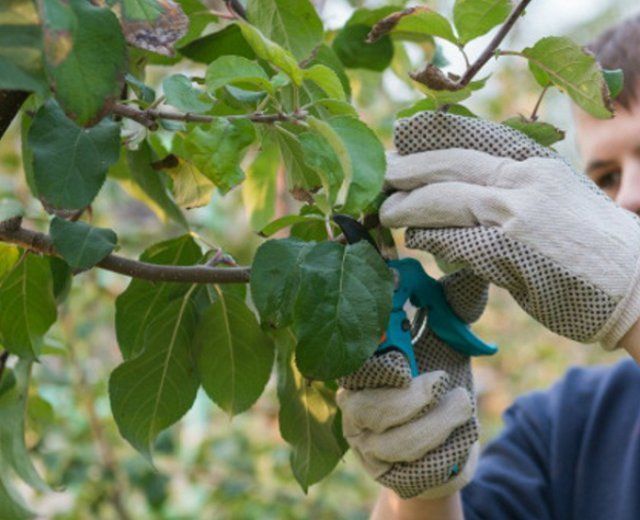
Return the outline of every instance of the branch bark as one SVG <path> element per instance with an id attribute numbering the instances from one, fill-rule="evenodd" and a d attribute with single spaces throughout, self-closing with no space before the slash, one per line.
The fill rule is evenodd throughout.
<path id="1" fill-rule="evenodd" d="M 189 122 L 211 123 L 218 117 L 198 114 L 170 112 L 152 109 L 141 110 L 129 105 L 121 104 L 116 104 L 113 109 L 114 114 L 134 120 L 151 130 L 156 130 L 158 127 L 157 120 L 160 119 Z M 302 112 L 266 114 L 260 112 L 244 115 L 237 115 L 223 116 L 227 119 L 246 119 L 256 123 L 271 124 L 278 122 L 293 122 L 302 120 L 306 118 L 307 114 Z"/>
<path id="2" fill-rule="evenodd" d="M 155 264 L 129 259 L 115 254 L 111 254 L 97 264 L 97 267 L 131 277 L 150 281 L 167 282 L 198 283 L 202 284 L 215 283 L 248 283 L 250 278 L 250 268 L 241 266 L 224 268 L 216 268 L 204 265 L 182 266 Z M 51 238 L 45 234 L 18 226 L 10 229 L 0 227 L 0 241 L 16 244 L 22 247 L 38 253 L 50 256 L 60 256 L 54 247 Z"/>
<path id="3" fill-rule="evenodd" d="M 505 22 L 485 49 L 481 54 L 471 65 L 460 79 L 458 83 L 459 87 L 461 88 L 467 85 L 494 54 L 502 42 L 513 27 L 515 23 L 531 1 L 532 0 L 521 0 L 511 13 Z"/>
<path id="4" fill-rule="evenodd" d="M 29 92 L 12 90 L 0 90 L 0 139 L 1 139 L 23 104 L 29 96 Z"/>

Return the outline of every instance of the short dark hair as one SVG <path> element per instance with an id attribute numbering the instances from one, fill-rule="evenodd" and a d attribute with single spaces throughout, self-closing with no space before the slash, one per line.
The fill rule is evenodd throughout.
<path id="1" fill-rule="evenodd" d="M 615 101 L 629 111 L 634 100 L 638 100 L 640 85 L 640 14 L 623 21 L 608 29 L 587 45 L 587 49 L 593 53 L 603 69 L 622 69 L 624 76 L 623 88 Z"/>

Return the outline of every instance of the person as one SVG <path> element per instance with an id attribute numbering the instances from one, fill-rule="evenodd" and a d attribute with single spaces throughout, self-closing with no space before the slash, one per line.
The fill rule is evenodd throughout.
<path id="1" fill-rule="evenodd" d="M 393 191 L 380 210 L 381 222 L 388 227 L 406 228 L 406 246 L 424 250 L 466 267 L 442 280 L 445 295 L 455 312 L 468 323 L 478 318 L 485 306 L 487 281 L 504 287 L 527 312 L 550 330 L 580 342 L 598 342 L 606 349 L 624 348 L 640 363 L 640 54 L 640 15 L 605 32 L 589 46 L 604 69 L 623 69 L 625 86 L 615 102 L 616 117 L 599 121 L 576 109 L 577 140 L 589 177 L 575 172 L 560 156 L 513 130 L 494 123 L 437 112 L 425 112 L 399 122 L 395 134 L 397 153 L 390 156 L 386 182 Z M 394 352 L 372 358 L 356 373 L 344 379 L 338 395 L 345 436 L 367 471 L 385 487 L 373 510 L 374 519 L 611 519 L 640 519 L 640 367 L 631 359 L 609 367 L 573 368 L 553 388 L 520 397 L 504 415 L 504 431 L 479 454 L 473 381 L 468 357 L 454 351 L 427 330 L 414 347 L 421 375 L 412 379 L 403 356 Z"/>

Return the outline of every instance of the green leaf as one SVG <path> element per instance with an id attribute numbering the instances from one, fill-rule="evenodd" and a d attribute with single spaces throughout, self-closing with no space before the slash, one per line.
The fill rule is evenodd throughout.
<path id="1" fill-rule="evenodd" d="M 298 61 L 302 60 L 308 57 L 317 45 L 321 43 L 323 36 L 323 26 L 314 6 L 307 0 L 249 0 L 247 7 L 249 21 L 254 25 L 268 38 L 279 44 L 292 53 Z"/>
<path id="2" fill-rule="evenodd" d="M 7 275 L 18 261 L 20 257 L 20 253 L 18 247 L 14 245 L 4 243 L 0 243 L 0 283 L 6 274 Z"/>
<path id="3" fill-rule="evenodd" d="M 138 98 L 142 101 L 146 103 L 152 103 L 156 98 L 156 93 L 154 89 L 145 84 L 145 83 L 128 72 L 125 76 L 125 81 L 131 88 L 135 93 Z"/>
<path id="4" fill-rule="evenodd" d="M 159 433 L 176 422 L 191 408 L 197 393 L 199 382 L 192 358 L 191 347 L 197 324 L 197 313 L 191 298 L 195 285 L 188 291 L 159 310 L 145 331 L 141 353 L 134 358 L 125 361 L 112 372 L 109 381 L 109 393 L 112 412 L 121 434 L 133 447 L 150 460 L 154 441 Z"/>
<path id="5" fill-rule="evenodd" d="M 453 11 L 453 15 L 454 23 L 459 35 L 461 44 L 464 45 L 470 41 L 489 32 L 491 29 L 505 21 L 513 8 L 510 0 L 456 0 Z"/>
<path id="6" fill-rule="evenodd" d="M 294 190 L 300 188 L 307 190 L 313 190 L 322 184 L 317 174 L 316 170 L 306 163 L 305 158 L 304 150 L 300 141 L 297 135 L 281 126 L 277 126 L 273 135 L 278 145 L 285 168 L 288 190 Z"/>
<path id="7" fill-rule="evenodd" d="M 616 99 L 621 92 L 624 86 L 624 74 L 622 69 L 617 69 L 611 70 L 604 69 L 602 72 L 606 83 L 609 90 L 610 95 L 612 99 Z"/>
<path id="8" fill-rule="evenodd" d="M 431 111 L 435 110 L 440 106 L 434 98 L 426 98 L 420 100 L 408 108 L 400 110 L 396 115 L 396 118 L 406 118 L 423 111 Z M 463 105 L 455 104 L 451 104 L 447 112 L 451 114 L 460 115 L 468 117 L 477 117 L 476 115 Z"/>
<path id="9" fill-rule="evenodd" d="M 554 85 L 568 94 L 575 103 L 596 118 L 609 118 L 613 116 L 611 99 L 601 70 L 593 56 L 587 53 L 571 40 L 564 37 L 547 37 L 540 40 L 532 47 L 525 48 L 521 54 L 529 60 L 529 65 L 537 81 L 544 87 Z"/>
<path id="10" fill-rule="evenodd" d="M 309 486 L 321 480 L 331 472 L 348 448 L 341 431 L 341 415 L 335 401 L 335 393 L 321 382 L 308 380 L 302 376 L 293 362 L 293 349 L 295 338 L 289 328 L 274 334 L 278 347 L 277 365 L 278 385 L 278 396 L 280 404 L 279 421 L 281 437 L 292 446 L 290 461 L 295 478 L 306 493 Z"/>
<path id="11" fill-rule="evenodd" d="M 191 113 L 202 113 L 206 112 L 212 108 L 212 103 L 202 100 L 203 94 L 200 90 L 196 89 L 189 78 L 181 74 L 176 74 L 165 78 L 163 81 L 163 91 L 166 98 L 166 103 L 177 108 L 181 111 Z"/>
<path id="12" fill-rule="evenodd" d="M 298 339 L 296 354 L 296 365 L 306 377 L 322 380 L 334 379 L 354 372 L 374 353 L 389 320 L 393 287 L 391 272 L 380 255 L 370 244 L 363 242 L 345 246 L 334 242 L 323 242 L 316 245 L 305 255 L 301 268 L 301 280 L 295 303 L 293 329 Z"/>
<path id="13" fill-rule="evenodd" d="M 49 263 L 46 258 L 36 256 L 32 254 L 25 254 L 0 283 L 0 336 L 4 347 L 10 352 L 27 359 L 33 359 L 38 356 L 44 335 L 56 319 L 57 312 L 53 294 L 53 285 Z"/>
<path id="14" fill-rule="evenodd" d="M 167 173 L 172 177 L 172 191 L 176 203 L 182 207 L 189 209 L 201 207 L 206 205 L 210 202 L 215 186 L 209 179 L 199 172 L 197 168 L 192 164 L 182 159 L 178 159 L 178 166 L 167 169 Z"/>
<path id="15" fill-rule="evenodd" d="M 247 177 L 242 187 L 243 205 L 248 214 L 250 223 L 253 230 L 258 230 L 264 227 L 274 216 L 277 193 L 277 172 L 280 164 L 278 148 L 272 139 L 264 139 L 261 144 L 261 150 L 247 171 Z"/>
<path id="16" fill-rule="evenodd" d="M 40 0 L 45 46 L 45 62 L 47 74 L 56 94 L 56 98 L 68 116 L 82 125 L 91 125 L 97 123 L 108 111 L 121 93 L 126 64 L 126 45 L 116 16 L 107 8 L 99 8 L 84 0 Z"/>
<path id="17" fill-rule="evenodd" d="M 67 297 L 71 289 L 73 278 L 73 274 L 69 265 L 61 258 L 51 256 L 48 258 L 53 284 L 53 295 L 56 302 L 58 304 L 62 303 Z"/>
<path id="18" fill-rule="evenodd" d="M 12 14 L 0 10 L 0 88 L 10 90 L 21 90 L 34 91 L 42 95 L 46 94 L 48 87 L 44 71 L 42 55 L 42 32 L 39 25 L 29 23 L 29 14 L 32 14 L 33 21 L 37 21 L 37 15 L 32 3 L 25 3 L 19 7 L 18 20 L 14 20 Z"/>
<path id="19" fill-rule="evenodd" d="M 253 303 L 258 311 L 262 324 L 275 328 L 280 328 L 291 324 L 293 319 L 293 307 L 299 286 L 300 280 L 300 265 L 313 245 L 294 239 L 268 240 L 259 247 L 253 261 L 250 286 Z"/>
<path id="20" fill-rule="evenodd" d="M 312 102 L 309 106 L 316 107 L 320 107 L 327 111 L 329 115 L 346 115 L 357 118 L 358 114 L 356 109 L 351 103 L 330 99 L 320 99 Z"/>
<path id="21" fill-rule="evenodd" d="M 342 84 L 335 72 L 328 67 L 323 65 L 313 65 L 311 68 L 303 70 L 305 79 L 314 83 L 319 87 L 331 98 L 341 101 L 346 101 L 347 97 L 343 89 Z"/>
<path id="22" fill-rule="evenodd" d="M 237 23 L 245 40 L 253 50 L 258 57 L 268 62 L 289 76 L 294 84 L 298 86 L 302 84 L 303 77 L 302 72 L 296 60 L 291 53 L 266 37 L 255 27 L 239 19 Z"/>
<path id="23" fill-rule="evenodd" d="M 274 357 L 274 347 L 272 341 L 261 329 L 254 315 L 247 307 L 243 300 L 233 295 L 227 294 L 217 288 L 217 299 L 202 315 L 196 336 L 197 351 L 196 362 L 203 387 L 208 395 L 215 403 L 232 416 L 247 410 L 258 398 L 262 393 L 271 373 Z"/>
<path id="24" fill-rule="evenodd" d="M 486 84 L 488 77 L 475 81 L 471 81 L 468 85 L 461 89 L 450 91 L 452 90 L 437 90 L 429 88 L 421 84 L 418 84 L 418 88 L 429 98 L 433 100 L 439 106 L 447 104 L 456 104 L 470 97 L 474 91 L 480 90 Z"/>
<path id="25" fill-rule="evenodd" d="M 45 483 L 37 472 L 31 461 L 25 442 L 25 415 L 31 366 L 31 361 L 20 360 L 13 371 L 15 378 L 15 384 L 11 389 L 0 394 L 0 459 L 6 464 L 26 483 L 33 488 L 44 492 L 49 491 L 49 486 Z"/>
<path id="26" fill-rule="evenodd" d="M 231 84 L 247 90 L 263 90 L 273 94 L 273 88 L 266 73 L 259 64 L 246 58 L 238 56 L 224 56 L 217 59 L 208 66 L 205 79 L 207 90 L 213 95 L 215 95 L 216 90 L 224 86 Z"/>
<path id="27" fill-rule="evenodd" d="M 231 121 L 221 118 L 208 125 L 193 126 L 186 136 L 181 150 L 176 150 L 176 154 L 193 163 L 201 173 L 214 183 L 223 194 L 244 180 L 244 174 L 239 165 L 246 149 L 255 139 L 255 130 L 252 123 L 246 120 L 239 120 Z"/>
<path id="28" fill-rule="evenodd" d="M 453 43 L 457 43 L 457 38 L 450 23 L 445 17 L 429 8 L 418 9 L 411 14 L 402 17 L 390 33 L 397 38 L 405 40 L 416 41 L 420 41 L 433 36 L 442 38 Z"/>
<path id="29" fill-rule="evenodd" d="M 126 161 L 128 168 L 128 173 L 132 186 L 128 186 L 129 190 L 138 198 L 142 198 L 165 223 L 169 218 L 186 229 L 189 225 L 180 209 L 167 193 L 167 190 L 163 182 L 163 173 L 153 169 L 152 164 L 154 158 L 150 145 L 146 141 L 141 143 L 137 150 L 126 150 Z"/>
<path id="30" fill-rule="evenodd" d="M 351 97 L 351 90 L 350 81 L 340 60 L 332 48 L 325 44 L 321 44 L 314 53 L 313 58 L 309 62 L 309 66 L 318 65 L 323 65 L 331 69 L 337 76 L 347 97 Z"/>
<path id="31" fill-rule="evenodd" d="M 97 228 L 80 221 L 74 222 L 54 217 L 50 226 L 50 233 L 54 246 L 68 264 L 75 269 L 89 269 L 98 263 L 113 251 L 117 243 L 117 235 L 112 229 Z"/>
<path id="32" fill-rule="evenodd" d="M 109 166 L 117 161 L 120 149 L 118 124 L 107 118 L 90 129 L 83 129 L 65 116 L 57 103 L 50 99 L 38 111 L 31 126 L 28 137 L 28 142 L 33 151 L 34 180 L 39 195 L 55 208 L 80 209 L 91 203 L 104 183 Z"/>
<path id="33" fill-rule="evenodd" d="M 548 123 L 537 121 L 530 121 L 521 116 L 516 116 L 503 121 L 502 124 L 509 126 L 523 133 L 543 146 L 550 146 L 559 141 L 565 139 L 565 132 Z"/>
<path id="34" fill-rule="evenodd" d="M 296 224 L 312 221 L 319 222 L 323 225 L 325 221 L 322 215 L 311 214 L 309 215 L 287 215 L 277 219 L 270 223 L 260 230 L 259 234 L 264 237 L 269 237 L 281 230 Z"/>
<path id="35" fill-rule="evenodd" d="M 328 120 L 329 125 L 342 142 L 343 146 L 336 145 L 337 141 L 326 136 L 329 142 L 333 147 L 342 165 L 348 188 L 345 202 L 342 211 L 356 213 L 363 209 L 374 200 L 382 188 L 386 164 L 386 159 L 383 146 L 373 132 L 360 120 L 346 116 L 336 116 Z"/>
<path id="36" fill-rule="evenodd" d="M 384 36 L 373 43 L 367 43 L 366 39 L 372 26 L 361 24 L 355 25 L 347 25 L 339 32 L 333 42 L 332 47 L 335 52 L 345 67 L 355 69 L 359 68 L 372 70 L 380 72 L 384 71 L 389 65 L 393 57 L 393 45 L 389 36 Z"/>
<path id="37" fill-rule="evenodd" d="M 117 338 L 121 352 L 125 360 L 136 356 L 144 349 L 143 340 L 146 330 L 157 315 L 174 299 L 183 296 L 189 289 L 189 285 L 170 282 L 164 282 L 156 283 L 138 279 L 132 279 L 128 287 L 116 300 L 115 324 Z M 177 265 L 192 265 L 200 261 L 203 254 L 190 235 L 183 236 L 156 244 L 147 249 L 140 257 L 141 261 L 154 264 Z"/>
<path id="38" fill-rule="evenodd" d="M 208 64 L 223 56 L 230 55 L 240 56 L 249 59 L 255 59 L 255 54 L 244 38 L 240 29 L 237 25 L 232 24 L 219 31 L 195 40 L 180 49 L 180 53 L 190 59 L 199 63 Z"/>
<path id="39" fill-rule="evenodd" d="M 4 518 L 14 520 L 24 520 L 33 518 L 34 514 L 28 510 L 26 505 L 9 481 L 8 471 L 0 459 L 0 518 Z"/>
<path id="40" fill-rule="evenodd" d="M 310 132 L 301 133 L 298 137 L 300 141 L 304 155 L 304 159 L 307 165 L 313 168 L 322 182 L 324 192 L 323 196 L 327 198 L 329 206 L 333 206 L 345 176 L 342 166 L 335 149 L 329 141 L 334 135 L 333 131 L 326 122 L 319 120 L 309 117 L 310 127 L 316 130 L 321 127 L 326 127 L 318 133 Z M 329 212 L 331 208 L 322 208 L 325 213 Z M 315 194 L 317 204 L 319 194 Z M 329 133 L 329 139 L 326 137 Z"/>
<path id="41" fill-rule="evenodd" d="M 128 43 L 136 47 L 158 53 L 167 56 L 172 56 L 174 44 L 186 34 L 189 26 L 189 20 L 183 11 L 180 5 L 171 0 L 120 0 L 122 17 L 121 21 L 122 29 Z"/>

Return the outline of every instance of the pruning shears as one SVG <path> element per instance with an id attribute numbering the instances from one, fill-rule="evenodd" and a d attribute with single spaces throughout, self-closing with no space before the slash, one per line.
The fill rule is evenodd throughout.
<path id="1" fill-rule="evenodd" d="M 401 352 L 409 362 L 412 376 L 416 377 L 419 373 L 413 348 L 412 326 L 405 310 L 405 305 L 408 301 L 422 313 L 427 313 L 426 326 L 440 339 L 457 351 L 469 356 L 478 356 L 491 355 L 497 352 L 497 346 L 486 343 L 476 336 L 465 323 L 453 311 L 446 299 L 442 285 L 435 279 L 428 275 L 420 263 L 413 258 L 395 259 L 385 258 L 366 228 L 358 221 L 346 215 L 334 215 L 333 219 L 341 229 L 348 243 L 354 243 L 364 240 L 368 241 L 383 257 L 394 274 L 395 284 L 391 316 L 386 330 L 377 349 L 375 354 L 383 354 L 393 350 Z"/>

